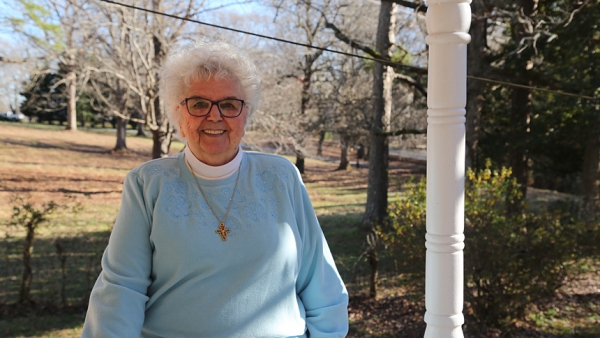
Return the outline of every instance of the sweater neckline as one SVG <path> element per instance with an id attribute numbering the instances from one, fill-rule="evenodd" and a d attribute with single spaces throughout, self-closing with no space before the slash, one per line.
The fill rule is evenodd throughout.
<path id="1" fill-rule="evenodd" d="M 220 166 L 212 166 L 204 163 L 197 159 L 195 155 L 191 151 L 189 147 L 185 147 L 184 154 L 186 162 L 190 171 L 198 177 L 207 180 L 218 180 L 228 178 L 237 172 L 242 160 L 242 150 L 240 146 L 235 157 L 229 162 Z"/>

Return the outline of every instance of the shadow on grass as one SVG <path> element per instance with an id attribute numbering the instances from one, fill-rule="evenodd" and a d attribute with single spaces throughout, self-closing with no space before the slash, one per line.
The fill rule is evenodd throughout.
<path id="1" fill-rule="evenodd" d="M 43 176 L 44 179 L 40 179 L 37 177 L 29 177 L 7 178 L 3 179 L 4 182 L 22 183 L 25 182 L 37 182 L 49 180 L 59 180 L 69 182 L 86 182 L 109 183 L 114 183 L 121 184 L 123 180 L 111 179 L 93 179 L 85 177 L 85 178 L 60 175 L 61 176 Z M 44 165 L 46 164 L 34 163 L 10 162 L 6 161 L 2 163 L 12 163 L 20 165 L 25 164 Z M 124 169 L 110 168 L 117 170 L 126 170 Z M 89 167 L 92 168 L 99 168 L 97 167 Z"/>
<path id="2" fill-rule="evenodd" d="M 59 236 L 55 238 L 40 238 L 35 241 L 32 259 L 32 266 L 33 276 L 29 298 L 30 307 L 22 305 L 13 305 L 18 303 L 23 263 L 22 258 L 23 242 L 21 238 L 8 237 L 0 240 L 0 306 L 0 314 L 3 318 L 10 317 L 18 317 L 29 314 L 33 309 L 43 311 L 48 308 L 52 311 L 59 309 L 66 309 L 87 304 L 89 293 L 101 269 L 100 262 L 102 254 L 107 244 L 110 233 L 105 231 L 82 233 L 71 237 Z"/>
<path id="3" fill-rule="evenodd" d="M 116 193 L 121 194 L 122 190 L 95 191 L 87 191 L 67 189 L 62 188 L 56 189 L 38 189 L 34 188 L 6 189 L 0 187 L 0 191 L 7 192 L 27 193 L 30 192 L 40 193 L 44 192 L 49 193 L 78 194 L 86 196 L 102 194 L 107 194 Z"/>
<path id="4" fill-rule="evenodd" d="M 75 143 L 67 142 L 60 145 L 54 144 L 38 141 L 32 141 L 28 142 L 12 140 L 5 140 L 2 142 L 12 145 L 21 146 L 30 148 L 47 149 L 56 149 L 72 151 L 85 153 L 104 154 L 108 154 L 111 150 L 101 146 L 83 145 Z"/>
<path id="5" fill-rule="evenodd" d="M 58 311 L 52 312 L 48 311 L 35 313 L 31 313 L 26 316 L 18 317 L 7 319 L 0 319 L 0 336 L 5 338 L 20 337 L 79 337 L 85 316 L 85 310 L 79 309 L 73 309 L 68 311 Z"/>
<path id="6" fill-rule="evenodd" d="M 149 152 L 140 152 L 129 149 L 115 152 L 114 149 L 101 146 L 89 145 L 85 145 L 74 142 L 62 142 L 55 144 L 38 141 L 29 141 L 29 142 L 13 140 L 2 140 L 2 142 L 10 145 L 42 149 L 54 149 L 63 150 L 81 153 L 107 155 L 118 154 L 122 156 L 148 156 Z"/>
<path id="7" fill-rule="evenodd" d="M 32 263 L 33 275 L 29 302 L 18 303 L 22 269 L 22 239 L 12 237 L 0 239 L 0 337 L 79 337 L 91 289 L 101 269 L 100 260 L 110 235 L 108 231 L 82 233 L 71 237 L 42 238 L 35 240 Z M 63 250 L 63 254 L 58 254 L 57 245 Z M 65 261 L 63 266 L 61 257 Z"/>
<path id="8" fill-rule="evenodd" d="M 10 161 L 3 161 L 2 163 L 18 165 L 22 165 L 45 166 L 57 166 L 64 167 L 85 168 L 94 169 L 103 168 L 101 169 L 120 171 L 128 172 L 132 168 L 124 167 L 110 167 L 103 165 L 84 165 L 73 163 L 68 163 L 52 164 L 36 162 L 11 161 Z M 102 181 L 101 179 L 97 181 Z"/>

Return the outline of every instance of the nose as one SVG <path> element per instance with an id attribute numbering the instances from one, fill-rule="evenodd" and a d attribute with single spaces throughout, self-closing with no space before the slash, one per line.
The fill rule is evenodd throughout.
<path id="1" fill-rule="evenodd" d="M 207 120 L 214 121 L 218 121 L 222 120 L 222 117 L 219 110 L 217 105 L 215 104 L 213 104 L 210 111 L 206 118 Z"/>

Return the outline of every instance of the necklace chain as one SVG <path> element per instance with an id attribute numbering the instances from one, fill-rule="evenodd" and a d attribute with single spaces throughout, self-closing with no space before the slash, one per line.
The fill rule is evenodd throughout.
<path id="1" fill-rule="evenodd" d="M 241 163 L 240 163 L 233 191 L 225 214 L 222 220 L 220 219 L 215 211 L 209 202 L 202 188 L 201 187 L 193 170 L 191 170 L 195 181 L 205 201 L 209 207 L 211 211 L 215 217 L 219 222 L 219 229 L 214 232 L 220 235 L 223 241 L 226 241 L 227 236 L 231 230 L 226 228 L 225 223 L 232 205 L 239 180 L 241 169 Z"/>

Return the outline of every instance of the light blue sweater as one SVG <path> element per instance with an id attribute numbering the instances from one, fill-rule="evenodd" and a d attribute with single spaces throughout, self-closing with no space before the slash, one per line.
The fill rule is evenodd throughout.
<path id="1" fill-rule="evenodd" d="M 239 181 L 229 215 L 225 223 L 230 232 L 224 242 L 216 232 L 218 222 L 201 194 L 185 161 L 183 153 L 166 158 L 150 161 L 132 170 L 125 178 L 121 207 L 102 261 L 103 269 L 92 291 L 82 337 L 312 337 L 344 337 L 348 331 L 347 292 L 339 275 L 304 186 L 296 169 L 289 161 L 278 156 L 249 152 L 243 156 Z M 237 174 L 215 181 L 198 179 L 211 205 L 219 217 L 223 217 L 232 194 Z"/>

